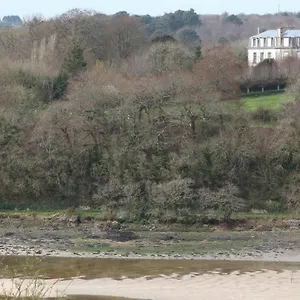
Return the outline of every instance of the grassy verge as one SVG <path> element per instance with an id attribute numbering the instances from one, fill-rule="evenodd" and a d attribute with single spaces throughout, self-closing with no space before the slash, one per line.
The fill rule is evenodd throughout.
<path id="1" fill-rule="evenodd" d="M 269 220 L 280 219 L 284 220 L 291 219 L 298 219 L 300 218 L 300 214 L 295 212 L 277 213 L 261 213 L 249 212 L 246 212 L 242 213 L 237 213 L 233 215 L 233 218 L 240 220 Z"/>
<path id="2" fill-rule="evenodd" d="M 102 216 L 101 210 L 84 210 L 76 209 L 72 210 L 68 209 L 59 209 L 57 210 L 17 210 L 19 211 L 13 210 L 0 210 L 0 217 L 4 218 L 6 217 L 17 218 L 15 217 L 34 216 L 32 215 L 43 217 L 58 215 L 76 215 L 88 217 L 91 217 L 92 219 L 97 218 L 97 220 L 102 220 L 100 219 L 106 220 L 106 218 Z M 267 220 L 282 219 L 282 220 L 289 219 L 300 219 L 300 214 L 295 212 L 274 213 L 264 212 L 240 212 L 238 213 L 233 213 L 232 220 L 241 221 L 263 220 Z"/>
<path id="3" fill-rule="evenodd" d="M 100 213 L 99 210 L 91 210 L 71 209 L 59 209 L 55 210 L 0 210 L 0 217 L 11 216 L 21 216 L 32 215 L 47 216 L 51 216 L 57 214 L 67 214 L 76 215 L 89 216 L 94 217 L 99 216 Z"/>

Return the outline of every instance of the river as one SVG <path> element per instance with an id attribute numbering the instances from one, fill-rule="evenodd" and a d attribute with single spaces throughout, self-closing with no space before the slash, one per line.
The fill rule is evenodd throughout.
<path id="1" fill-rule="evenodd" d="M 46 288 L 49 292 L 48 296 L 69 295 L 70 299 L 81 300 L 85 299 L 106 300 L 110 299 L 117 300 L 125 298 L 111 298 L 110 296 L 134 299 L 170 300 L 179 300 L 186 299 L 193 300 L 206 299 L 215 300 L 219 299 L 226 300 L 270 299 L 275 300 L 283 299 L 298 300 L 300 293 L 300 263 L 244 261 L 198 260 L 174 260 L 100 259 L 78 258 L 63 258 L 49 257 L 41 258 L 9 257 L 5 256 L 0 259 L 2 263 L 0 284 L 7 290 L 11 288 L 11 279 L 7 279 L 13 275 L 41 278 Z M 26 284 L 32 279 L 26 279 Z"/>

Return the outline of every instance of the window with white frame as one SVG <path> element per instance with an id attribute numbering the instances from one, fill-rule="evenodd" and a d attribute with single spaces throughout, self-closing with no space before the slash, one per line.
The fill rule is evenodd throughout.
<path id="1" fill-rule="evenodd" d="M 256 64 L 257 62 L 257 54 L 255 51 L 253 54 L 253 63 Z"/>
<path id="2" fill-rule="evenodd" d="M 264 59 L 264 52 L 261 52 L 260 55 L 260 61 L 263 61 Z"/>
<path id="3" fill-rule="evenodd" d="M 270 52 L 268 52 L 268 59 L 272 59 L 272 53 Z"/>

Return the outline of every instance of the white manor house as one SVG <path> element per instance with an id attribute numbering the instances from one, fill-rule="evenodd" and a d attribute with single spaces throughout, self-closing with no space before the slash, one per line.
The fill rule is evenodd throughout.
<path id="1" fill-rule="evenodd" d="M 288 26 L 289 27 L 280 27 L 275 30 L 268 30 L 261 33 L 258 27 L 258 34 L 250 37 L 248 47 L 248 60 L 249 66 L 254 66 L 266 59 L 274 59 L 279 60 L 286 57 L 291 56 L 300 58 L 300 31 Z"/>

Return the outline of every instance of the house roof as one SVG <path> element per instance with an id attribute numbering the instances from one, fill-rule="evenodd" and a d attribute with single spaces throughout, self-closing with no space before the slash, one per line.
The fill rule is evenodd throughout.
<path id="1" fill-rule="evenodd" d="M 258 34 L 251 37 L 259 38 L 276 37 L 278 36 L 277 30 L 268 30 Z M 292 29 L 288 30 L 287 29 L 284 33 L 283 31 L 283 37 L 300 37 L 300 30 L 296 29 Z"/>

